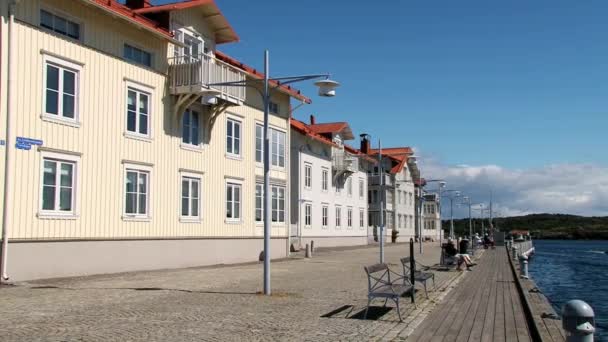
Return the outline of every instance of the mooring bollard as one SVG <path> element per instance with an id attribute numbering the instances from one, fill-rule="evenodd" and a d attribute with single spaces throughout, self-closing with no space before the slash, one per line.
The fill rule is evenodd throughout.
<path id="1" fill-rule="evenodd" d="M 311 257 L 311 253 L 310 246 L 309 244 L 306 244 L 305 254 L 305 258 L 309 258 Z"/>
<path id="2" fill-rule="evenodd" d="M 527 279 L 529 278 L 528 273 L 528 259 L 526 255 L 521 255 L 519 258 L 520 263 L 520 267 L 521 277 Z"/>
<path id="3" fill-rule="evenodd" d="M 569 300 L 562 308 L 562 325 L 567 335 L 567 342 L 593 342 L 594 340 L 595 325 L 594 318 L 594 312 L 590 305 L 581 300 Z"/>
<path id="4" fill-rule="evenodd" d="M 512 250 L 512 256 L 513 260 L 517 260 L 518 255 L 517 254 L 518 249 L 517 246 L 513 246 L 511 250 Z"/>

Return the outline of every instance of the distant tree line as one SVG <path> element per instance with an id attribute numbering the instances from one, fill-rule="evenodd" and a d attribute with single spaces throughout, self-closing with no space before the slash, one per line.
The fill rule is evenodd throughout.
<path id="1" fill-rule="evenodd" d="M 532 236 L 536 238 L 553 239 L 608 239 L 608 217 L 588 217 L 572 215 L 558 214 L 530 214 L 532 215 L 494 218 L 493 223 L 496 230 L 507 232 L 514 230 L 527 230 L 531 232 Z M 462 219 L 454 220 L 455 234 L 458 236 L 464 236 L 469 234 L 469 219 Z M 472 219 L 474 233 L 481 233 L 482 225 L 481 219 Z M 450 224 L 450 220 L 443 220 L 443 227 L 444 231 L 449 231 Z M 489 222 L 487 218 L 482 222 L 485 229 L 489 229 Z"/>

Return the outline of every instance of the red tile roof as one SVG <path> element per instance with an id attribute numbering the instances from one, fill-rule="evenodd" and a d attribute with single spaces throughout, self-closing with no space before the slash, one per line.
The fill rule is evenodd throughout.
<path id="1" fill-rule="evenodd" d="M 237 67 L 242 69 L 254 78 L 260 79 L 264 79 L 264 74 L 259 72 L 255 69 L 235 59 L 220 51 L 216 51 L 216 57 L 221 60 L 229 64 Z M 301 91 L 289 86 L 280 85 L 278 89 L 284 93 L 293 97 L 308 104 L 312 103 L 311 99 L 301 94 Z M 273 87 L 281 84 L 275 81 L 271 81 L 270 83 Z"/>
<path id="2" fill-rule="evenodd" d="M 339 147 L 332 140 L 318 133 L 311 129 L 312 125 L 304 124 L 306 123 L 293 118 L 290 120 L 292 129 L 293 129 L 313 139 L 326 144 L 335 147 Z M 344 149 L 348 152 L 359 157 L 367 160 L 374 163 L 377 161 L 370 156 L 364 154 L 359 150 L 347 145 L 344 145 Z"/>
<path id="3" fill-rule="evenodd" d="M 302 134 L 310 137 L 313 139 L 326 144 L 335 147 L 339 146 L 329 139 L 311 130 L 309 126 L 303 122 L 293 118 L 290 121 L 292 129 L 296 130 Z"/>
<path id="4" fill-rule="evenodd" d="M 344 140 L 352 140 L 354 137 L 351 129 L 347 122 L 333 122 L 331 123 L 312 124 L 308 126 L 314 131 L 319 134 L 335 133 L 342 134 Z"/>
<path id="5" fill-rule="evenodd" d="M 382 155 L 388 157 L 395 162 L 395 165 L 391 168 L 390 173 L 395 174 L 401 172 L 407 163 L 408 159 L 408 156 L 413 154 L 415 152 L 409 147 L 396 147 L 392 148 L 382 148 Z M 370 149 L 368 152 L 369 155 L 378 154 L 380 149 Z"/>

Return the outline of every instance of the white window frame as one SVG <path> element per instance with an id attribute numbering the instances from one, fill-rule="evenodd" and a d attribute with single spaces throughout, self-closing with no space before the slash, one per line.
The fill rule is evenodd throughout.
<path id="1" fill-rule="evenodd" d="M 257 225 L 258 224 L 262 224 L 264 221 L 265 216 L 264 215 L 264 184 L 262 183 L 256 182 L 256 186 L 254 196 L 255 196 L 255 200 L 254 207 L 255 205 L 254 219 Z M 260 208 L 257 207 L 258 199 L 258 197 L 262 197 L 260 199 Z M 258 221 L 257 215 L 258 211 L 259 211 L 261 215 L 259 220 Z M 258 196 L 258 186 L 260 190 L 260 196 Z"/>
<path id="2" fill-rule="evenodd" d="M 304 166 L 304 187 L 307 189 L 311 189 L 312 187 L 312 164 L 308 163 L 305 163 Z"/>
<path id="3" fill-rule="evenodd" d="M 284 130 L 273 127 L 269 127 L 269 143 L 271 151 L 270 158 L 270 165 L 275 168 L 282 169 L 286 168 L 287 158 L 287 134 Z M 255 123 L 255 157 L 256 163 L 263 163 L 264 157 L 263 123 Z M 283 154 L 280 153 L 280 137 L 283 136 Z M 260 143 L 260 150 L 257 146 L 258 140 Z M 258 161 L 258 152 L 262 158 Z M 282 156 L 283 162 L 282 166 L 280 162 Z M 276 163 L 274 158 L 276 155 Z M 276 136 L 276 142 L 274 139 Z"/>
<path id="4" fill-rule="evenodd" d="M 38 14 L 38 27 L 49 32 L 52 32 L 68 39 L 81 42 L 84 41 L 84 21 L 80 18 L 76 17 L 54 8 L 51 8 L 45 5 L 41 5 L 39 9 Z M 79 38 L 75 38 L 70 36 L 66 34 L 63 34 L 52 29 L 42 26 L 42 22 L 41 11 L 45 11 L 51 14 L 56 17 L 60 17 L 65 20 L 79 25 Z"/>
<path id="5" fill-rule="evenodd" d="M 138 44 L 134 43 L 131 41 L 124 41 L 122 51 L 122 59 L 126 62 L 141 67 L 150 69 L 154 68 L 155 62 L 155 57 L 154 53 Z M 133 49 L 136 49 L 140 51 L 149 55 L 150 57 L 150 65 L 147 65 L 138 61 L 133 60 L 125 57 L 125 50 L 128 46 Z"/>
<path id="6" fill-rule="evenodd" d="M 329 187 L 329 169 L 327 168 L 322 168 L 322 191 L 327 192 Z"/>
<path id="7" fill-rule="evenodd" d="M 335 208 L 335 227 L 336 229 L 340 229 L 341 227 L 341 211 L 342 207 L 338 205 L 336 205 Z"/>
<path id="8" fill-rule="evenodd" d="M 353 208 L 351 207 L 347 207 L 347 227 L 348 229 L 352 229 L 353 225 Z"/>
<path id="9" fill-rule="evenodd" d="M 347 180 L 346 184 L 347 186 L 347 195 L 350 197 L 352 197 L 353 193 L 352 178 L 353 177 L 348 177 Z"/>
<path id="10" fill-rule="evenodd" d="M 326 228 L 328 227 L 329 211 L 329 207 L 327 204 L 323 204 L 322 207 L 322 228 Z"/>
<path id="11" fill-rule="evenodd" d="M 225 146 L 225 150 L 226 156 L 236 159 L 242 159 L 243 149 L 242 151 L 243 143 L 242 145 L 244 132 L 243 127 L 243 121 L 231 116 L 226 118 L 225 131 L 226 135 Z M 232 124 L 232 136 L 230 142 L 228 142 L 228 126 Z M 238 125 L 240 134 L 237 139 L 234 135 L 235 129 L 234 129 L 236 125 Z M 238 144 L 238 153 L 233 152 Z M 231 148 L 231 152 L 228 151 L 229 145 Z"/>
<path id="12" fill-rule="evenodd" d="M 180 221 L 187 222 L 201 222 L 203 219 L 203 215 L 202 211 L 203 205 L 203 188 L 202 175 L 200 174 L 188 172 L 180 172 L 180 181 L 178 189 L 179 189 L 179 209 Z M 190 215 L 184 216 L 183 213 L 182 203 L 183 199 L 183 193 L 182 184 L 184 180 L 189 180 L 189 198 L 188 196 L 189 204 L 189 215 L 192 210 L 191 200 L 192 202 L 191 191 L 191 185 L 193 181 L 198 183 L 198 216 L 194 216 Z"/>
<path id="13" fill-rule="evenodd" d="M 230 179 L 226 179 L 225 183 L 224 192 L 224 200 L 223 204 L 224 212 L 224 218 L 226 223 L 242 223 L 243 221 L 243 182 L 239 180 Z M 232 187 L 232 211 L 233 217 L 227 217 L 227 210 L 226 212 L 228 202 L 227 193 L 229 187 Z M 239 188 L 239 200 L 238 204 L 239 208 L 239 217 L 234 217 L 235 208 L 234 193 L 234 188 Z"/>
<path id="14" fill-rule="evenodd" d="M 181 130 L 180 132 L 181 136 L 180 147 L 187 149 L 201 150 L 203 146 L 204 136 L 204 125 L 203 114 L 200 110 L 196 110 L 191 108 L 187 108 L 184 112 L 181 119 Z M 185 116 L 188 111 L 190 114 L 190 121 L 191 119 L 189 130 L 190 138 L 192 138 L 192 131 L 193 133 L 192 124 L 192 113 L 197 113 L 199 122 L 198 133 L 198 144 L 195 144 L 184 142 L 183 129 L 184 131 L 184 122 Z"/>
<path id="15" fill-rule="evenodd" d="M 123 163 L 123 173 L 121 186 L 122 188 L 121 192 L 122 198 L 122 216 L 124 220 L 143 221 L 149 221 L 152 217 L 152 210 L 151 206 L 152 200 L 152 176 L 153 174 L 151 166 L 134 163 Z M 139 173 L 147 173 L 146 213 L 142 214 L 136 213 L 126 213 L 126 186 L 127 176 L 129 171 L 134 171 L 138 173 L 137 181 L 139 181 Z M 139 208 L 139 197 L 137 200 L 136 208 Z M 138 197 L 140 192 L 137 192 Z M 137 183 L 136 188 L 137 190 Z"/>
<path id="16" fill-rule="evenodd" d="M 61 219 L 76 219 L 79 215 L 79 199 L 80 179 L 79 175 L 80 171 L 80 155 L 43 151 L 42 150 L 40 158 L 40 172 L 39 195 L 38 213 L 37 216 L 42 219 L 46 218 Z M 44 171 L 44 160 L 52 160 L 57 162 L 61 162 L 73 164 L 72 179 L 72 211 L 61 211 L 56 209 L 50 210 L 43 210 L 43 203 Z M 59 195 L 59 191 L 56 190 L 55 199 L 55 206 L 57 207 L 59 203 L 58 199 Z M 56 181 L 56 188 L 61 188 L 60 183 Z M 56 176 L 60 181 L 60 173 L 58 172 Z"/>
<path id="17" fill-rule="evenodd" d="M 271 194 L 271 224 L 284 224 L 286 221 L 286 215 L 287 211 L 286 206 L 287 198 L 287 193 L 286 186 L 280 185 L 270 184 Z M 280 197 L 279 195 L 282 189 L 283 193 L 283 209 L 280 209 Z M 275 222 L 272 218 L 276 211 L 277 219 Z M 273 206 L 275 199 L 277 204 L 277 209 L 274 209 Z M 281 221 L 280 217 L 281 211 L 283 214 L 283 218 Z M 275 198 L 275 189 L 277 196 Z"/>
<path id="18" fill-rule="evenodd" d="M 43 54 L 42 83 L 42 92 L 43 96 L 42 107 L 42 113 L 41 118 L 46 121 L 56 122 L 76 127 L 80 126 L 81 103 L 80 98 L 80 86 L 82 83 L 83 65 L 47 54 Z M 75 89 L 74 118 L 67 118 L 62 115 L 63 103 L 63 96 L 58 96 L 58 114 L 46 113 L 47 89 L 47 66 L 49 64 L 62 70 L 67 70 L 75 73 Z M 60 78 L 59 82 L 60 94 L 63 94 L 62 85 L 63 87 L 63 73 L 60 72 Z"/>
<path id="19" fill-rule="evenodd" d="M 359 178 L 359 197 L 360 199 L 364 199 L 365 193 L 365 184 L 364 179 L 360 178 Z"/>
<path id="20" fill-rule="evenodd" d="M 305 203 L 304 208 L 304 223 L 305 227 L 311 227 L 312 225 L 312 203 Z"/>
<path id="21" fill-rule="evenodd" d="M 152 122 L 154 110 L 153 100 L 155 95 L 153 88 L 145 85 L 129 81 L 125 81 L 124 99 L 124 103 L 122 108 L 124 117 L 124 137 L 133 138 L 138 140 L 151 141 L 153 136 L 153 126 Z M 139 133 L 139 105 L 136 106 L 136 131 L 134 132 L 128 130 L 128 99 L 129 89 L 138 93 L 148 94 L 148 111 L 147 134 L 143 134 Z M 140 98 L 138 94 L 136 98 Z"/>
<path id="22" fill-rule="evenodd" d="M 365 225 L 365 210 L 362 208 L 360 208 L 359 211 L 359 225 L 361 229 L 363 229 Z"/>

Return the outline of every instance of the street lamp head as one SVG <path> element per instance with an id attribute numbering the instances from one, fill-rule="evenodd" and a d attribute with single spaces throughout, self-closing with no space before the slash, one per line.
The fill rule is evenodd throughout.
<path id="1" fill-rule="evenodd" d="M 332 97 L 336 95 L 336 88 L 341 85 L 337 82 L 329 79 L 324 79 L 326 80 L 321 80 L 314 83 L 317 87 L 319 87 L 318 95 L 322 97 Z"/>
<path id="2" fill-rule="evenodd" d="M 443 188 L 446 186 L 447 182 L 444 181 L 440 181 L 439 184 L 440 187 Z"/>

